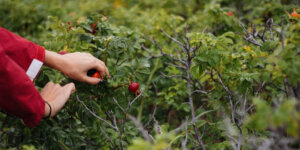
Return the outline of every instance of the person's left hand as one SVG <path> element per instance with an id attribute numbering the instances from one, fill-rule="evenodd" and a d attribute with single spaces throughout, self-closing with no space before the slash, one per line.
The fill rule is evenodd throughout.
<path id="1" fill-rule="evenodd" d="M 50 112 L 50 108 L 46 103 L 45 106 L 45 110 L 44 115 L 45 117 L 49 115 L 50 113 L 50 117 L 52 117 L 56 115 L 62 108 L 65 104 L 69 98 L 71 94 L 75 92 L 75 87 L 74 83 L 70 83 L 63 86 L 59 85 L 60 84 L 55 84 L 52 82 L 48 82 L 44 87 L 40 93 L 41 97 L 46 101 L 48 102 L 48 103 L 51 107 L 51 115 Z"/>

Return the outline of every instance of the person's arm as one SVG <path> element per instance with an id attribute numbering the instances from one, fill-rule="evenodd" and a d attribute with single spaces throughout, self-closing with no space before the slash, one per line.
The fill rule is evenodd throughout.
<path id="1" fill-rule="evenodd" d="M 5 54 L 4 50 L 0 47 L 0 76 L 1 74 L 0 83 L 0 103 L 1 109 L 22 119 L 27 126 L 32 127 L 36 126 L 44 115 L 45 111 L 45 103 L 43 99 L 40 95 L 38 91 L 35 87 L 30 79 L 26 74 L 24 70 L 9 57 Z"/>
<path id="2" fill-rule="evenodd" d="M 73 82 L 63 86 L 49 82 L 39 94 L 38 90 L 35 87 L 32 81 L 36 77 L 42 66 L 45 56 L 45 49 L 7 30 L 0 27 L 0 92 L 0 105 L 1 109 L 22 119 L 27 126 L 32 127 L 36 126 L 44 115 L 52 117 L 61 109 L 68 99 L 71 94 L 76 90 Z M 45 100 L 50 104 L 45 106 Z"/>
<path id="3" fill-rule="evenodd" d="M 109 75 L 108 70 L 105 65 L 102 61 L 87 53 L 83 53 L 79 52 L 62 55 L 57 54 L 57 53 L 45 50 L 44 48 L 13 33 L 5 29 L 0 27 L 0 45 L 2 45 L 6 54 L 20 66 L 26 72 L 29 77 L 33 80 L 35 79 L 43 64 L 55 69 L 59 70 L 67 76 L 75 80 L 86 82 L 90 84 L 95 84 L 99 83 L 102 79 L 93 78 L 87 76 L 87 71 L 92 69 L 96 69 L 102 76 Z"/>
<path id="4" fill-rule="evenodd" d="M 43 64 L 45 56 L 45 49 L 42 47 L 17 35 L 5 29 L 0 27 L 0 44 L 2 47 L 7 56 L 11 58 L 14 62 L 24 70 L 31 80 L 34 80 L 39 72 Z"/>

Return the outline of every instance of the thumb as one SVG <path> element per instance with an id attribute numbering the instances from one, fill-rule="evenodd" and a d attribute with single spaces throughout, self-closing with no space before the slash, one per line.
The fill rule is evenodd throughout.
<path id="1" fill-rule="evenodd" d="M 90 84 L 96 85 L 97 84 L 101 81 L 101 79 L 87 76 L 86 75 L 83 79 L 84 81 Z"/>

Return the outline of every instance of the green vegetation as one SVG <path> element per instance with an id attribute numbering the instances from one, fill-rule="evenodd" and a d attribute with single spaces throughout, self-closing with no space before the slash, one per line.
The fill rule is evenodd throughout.
<path id="1" fill-rule="evenodd" d="M 299 0 L 202 0 L 75 0 L 71 1 L 53 0 L 49 1 L 37 0 L 0 0 L 0 25 L 43 46 L 47 49 L 58 52 L 64 50 L 70 53 L 78 51 L 88 52 L 105 62 L 112 77 L 96 86 L 89 85 L 69 79 L 56 70 L 44 67 L 35 83 L 40 90 L 49 80 L 62 84 L 74 82 L 77 90 L 59 114 L 50 120 L 41 121 L 39 125 L 32 129 L 25 127 L 17 118 L 0 113 L 0 149 L 62 149 L 66 150 L 87 149 L 127 149 L 131 150 L 202 149 L 234 150 L 249 149 L 300 149 L 300 143 L 300 83 L 300 16 Z M 127 91 L 131 82 L 138 82 L 140 93 Z"/>

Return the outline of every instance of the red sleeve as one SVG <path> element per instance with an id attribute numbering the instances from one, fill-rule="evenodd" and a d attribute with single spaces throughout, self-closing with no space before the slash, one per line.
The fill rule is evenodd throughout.
<path id="1" fill-rule="evenodd" d="M 45 55 L 45 49 L 35 44 L 0 27 L 0 105 L 1 109 L 22 119 L 27 126 L 32 127 L 36 126 L 40 121 L 44 113 L 45 103 L 38 91 L 35 87 L 32 81 L 37 75 L 43 63 Z"/>
<path id="2" fill-rule="evenodd" d="M 45 55 L 45 50 L 44 48 L 13 33 L 5 29 L 0 27 L 0 45 L 2 45 L 3 49 L 7 55 L 8 56 L 14 61 L 24 70 L 31 80 L 35 79 L 35 78 L 39 72 L 43 64 Z"/>

